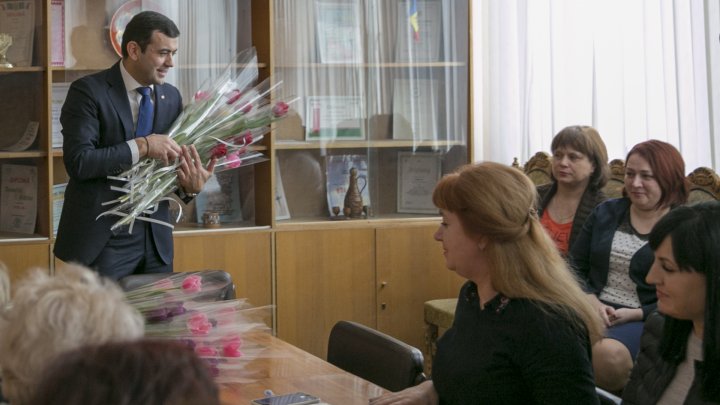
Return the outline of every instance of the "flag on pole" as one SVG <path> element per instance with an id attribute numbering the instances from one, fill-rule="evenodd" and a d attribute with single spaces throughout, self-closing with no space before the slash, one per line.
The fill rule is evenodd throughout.
<path id="1" fill-rule="evenodd" d="M 409 23 L 413 30 L 413 36 L 416 42 L 420 40 L 420 36 L 418 20 L 417 0 L 411 0 L 408 15 Z"/>

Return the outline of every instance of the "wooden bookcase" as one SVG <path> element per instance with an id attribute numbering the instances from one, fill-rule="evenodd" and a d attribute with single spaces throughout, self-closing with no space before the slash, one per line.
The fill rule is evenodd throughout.
<path id="1" fill-rule="evenodd" d="M 241 175 L 244 221 L 209 230 L 196 220 L 193 205 L 186 207 L 185 220 L 175 228 L 176 271 L 222 268 L 233 275 L 239 296 L 246 296 L 256 305 L 275 304 L 274 329 L 280 337 L 323 357 L 330 328 L 339 319 L 359 321 L 421 347 L 423 339 L 422 304 L 425 300 L 456 296 L 461 279 L 445 269 L 441 250 L 431 236 L 439 223 L 437 213 L 398 212 L 398 156 L 416 152 L 437 154 L 443 174 L 470 160 L 470 1 L 418 1 L 422 9 L 427 2 L 440 6 L 440 19 L 434 22 L 421 15 L 429 35 L 439 35 L 437 50 L 430 50 L 431 60 L 407 60 L 397 55 L 397 38 L 405 34 L 396 27 L 408 19 L 402 13 L 406 3 L 400 0 L 239 0 L 223 14 L 237 16 L 233 42 L 238 51 L 252 45 L 257 51 L 261 77 L 284 81 L 277 97 L 294 95 L 291 117 L 280 123 L 258 148 L 270 159 L 249 169 Z M 53 0 L 31 0 L 35 8 L 33 66 L 0 69 L 0 146 L 17 138 L 31 120 L 39 123 L 37 138 L 29 149 L 18 152 L 0 151 L 0 164 L 25 164 L 37 167 L 37 216 L 34 234 L 0 234 L 0 259 L 8 265 L 14 278 L 33 265 L 51 270 L 62 264 L 53 258 L 53 186 L 67 182 L 61 148 L 53 148 L 53 88 L 110 66 L 118 59 L 111 47 L 108 31 L 114 11 L 128 2 L 121 0 L 64 0 L 65 66 L 52 66 L 53 32 L 57 32 L 51 13 Z M 326 193 L 325 174 L 327 155 L 363 155 L 367 161 L 367 182 L 370 193 L 368 217 L 354 220 L 332 220 Z M 353 97 L 363 108 L 357 128 L 363 135 L 351 140 L 308 141 L 306 103 L 315 96 Z M 318 50 L 318 26 L 313 16 L 326 4 L 345 4 L 360 12 L 352 17 L 358 27 L 360 59 L 330 63 L 326 48 L 322 57 Z M 422 134 L 394 117 L 393 92 L 415 80 L 433 86 L 438 105 L 420 107 L 419 111 L 433 111 L 434 129 Z M 194 86 L 185 77 L 201 77 L 203 69 L 214 69 L 225 64 L 198 61 L 178 63 L 169 81 L 182 89 Z M 208 21 L 176 19 L 183 36 L 194 39 Z M 282 185 L 290 217 L 277 220 L 276 189 Z M 182 2 L 155 0 L 159 6 L 215 7 L 211 1 L 201 0 Z M 181 53 L 201 48 L 189 39 L 187 44 L 180 41 Z M 326 35 L 323 47 L 334 37 Z"/>

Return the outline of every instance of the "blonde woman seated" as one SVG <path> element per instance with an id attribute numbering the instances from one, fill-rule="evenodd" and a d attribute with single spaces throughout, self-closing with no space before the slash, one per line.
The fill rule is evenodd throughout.
<path id="1" fill-rule="evenodd" d="M 613 392 L 619 392 L 626 384 L 638 352 L 644 319 L 656 309 L 657 298 L 655 288 L 645 280 L 653 261 L 653 254 L 647 242 L 649 233 L 655 224 L 673 208 L 685 203 L 688 195 L 684 162 L 678 150 L 668 143 L 656 140 L 650 140 L 635 145 L 627 154 L 623 198 L 609 200 L 599 205 L 588 218 L 578 238 L 571 248 L 570 261 L 583 281 L 589 298 L 606 325 L 606 337 L 593 346 L 593 366 L 598 386 Z"/>
<path id="2" fill-rule="evenodd" d="M 539 200 L 538 213 L 542 224 L 547 230 L 561 252 L 565 256 L 580 232 L 585 221 L 594 208 L 607 198 L 601 190 L 608 182 L 609 170 L 607 163 L 608 157 L 606 147 L 598 132 L 590 126 L 569 126 L 560 131 L 553 139 L 551 144 L 552 160 L 552 182 L 538 187 Z"/>
<path id="3" fill-rule="evenodd" d="M 132 340 L 142 337 L 144 325 L 141 315 L 125 301 L 123 292 L 112 281 L 100 279 L 98 275 L 87 268 L 69 265 L 59 270 L 57 275 L 49 276 L 46 271 L 35 269 L 18 284 L 10 307 L 4 312 L 0 325 L 0 367 L 2 371 L 2 387 L 4 395 L 12 405 L 26 404 L 36 387 L 42 373 L 60 354 L 82 346 L 107 342 Z"/>
<path id="4" fill-rule="evenodd" d="M 600 323 L 585 295 L 540 223 L 535 210 L 537 195 L 534 185 L 522 172 L 507 166 L 489 162 L 461 167 L 457 172 L 446 176 L 438 183 L 433 194 L 433 202 L 441 211 L 443 220 L 434 238 L 441 243 L 447 267 L 468 280 L 461 289 L 453 325 L 438 342 L 436 356 L 433 361 L 432 380 L 411 388 L 370 400 L 373 405 L 402 404 L 598 404 L 590 359 L 591 342 L 601 337 Z"/>

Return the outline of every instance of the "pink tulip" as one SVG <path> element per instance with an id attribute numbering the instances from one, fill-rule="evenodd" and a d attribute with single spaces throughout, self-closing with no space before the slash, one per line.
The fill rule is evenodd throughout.
<path id="1" fill-rule="evenodd" d="M 289 107 L 287 103 L 280 101 L 272 108 L 272 112 L 275 117 L 278 118 L 283 116 L 287 114 Z"/>
<path id="2" fill-rule="evenodd" d="M 209 321 L 206 314 L 201 313 L 197 313 L 190 317 L 187 323 L 188 330 L 194 335 L 199 336 L 204 336 L 208 335 L 212 327 L 212 325 Z"/>
<path id="3" fill-rule="evenodd" d="M 187 293 L 194 293 L 202 291 L 202 280 L 200 276 L 196 275 L 190 275 L 183 280 L 182 285 L 182 290 Z"/>
<path id="4" fill-rule="evenodd" d="M 228 94 L 229 98 L 227 102 L 228 105 L 235 103 L 242 95 L 242 94 L 239 90 L 235 89 L 236 90 L 233 90 Z"/>
<path id="5" fill-rule="evenodd" d="M 209 92 L 201 91 L 200 90 L 196 92 L 194 96 L 194 99 L 198 101 L 206 100 L 210 98 L 210 96 Z"/>
<path id="6" fill-rule="evenodd" d="M 228 162 L 227 167 L 231 169 L 236 168 L 241 166 L 242 162 L 238 155 L 238 151 L 230 154 L 229 153 L 226 157 L 226 161 Z"/>
<path id="7" fill-rule="evenodd" d="M 227 147 L 223 144 L 218 144 L 212 149 L 211 154 L 211 158 L 219 158 L 225 156 L 227 153 Z"/>

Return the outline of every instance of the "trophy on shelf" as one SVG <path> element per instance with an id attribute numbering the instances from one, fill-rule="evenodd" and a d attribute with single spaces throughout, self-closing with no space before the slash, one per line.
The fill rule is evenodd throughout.
<path id="1" fill-rule="evenodd" d="M 6 54 L 13 41 L 11 35 L 4 33 L 0 33 L 0 68 L 12 68 L 14 65 L 7 60 Z"/>

